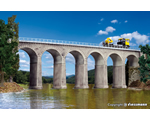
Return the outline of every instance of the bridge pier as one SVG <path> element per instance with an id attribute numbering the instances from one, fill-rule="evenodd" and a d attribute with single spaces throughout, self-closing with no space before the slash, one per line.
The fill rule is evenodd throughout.
<path id="1" fill-rule="evenodd" d="M 88 77 L 87 64 L 76 64 L 75 67 L 75 87 L 73 88 L 78 89 L 80 89 L 89 88 L 88 83 Z"/>
<path id="2" fill-rule="evenodd" d="M 121 65 L 119 66 L 113 66 L 113 84 L 112 88 L 127 88 L 125 81 L 125 65 Z"/>
<path id="3" fill-rule="evenodd" d="M 30 56 L 30 82 L 29 89 L 42 89 L 42 78 L 41 63 L 41 57 L 35 55 L 31 55 L 33 56 Z"/>
<path id="4" fill-rule="evenodd" d="M 67 88 L 66 83 L 66 67 L 65 63 L 54 63 L 54 69 L 53 84 L 53 89 L 66 89 Z"/>
<path id="5" fill-rule="evenodd" d="M 107 65 L 95 65 L 95 84 L 94 88 L 108 88 L 107 74 Z"/>

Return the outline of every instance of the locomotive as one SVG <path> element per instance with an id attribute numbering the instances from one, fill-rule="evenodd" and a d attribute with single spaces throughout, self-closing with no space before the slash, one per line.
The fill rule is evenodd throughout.
<path id="1" fill-rule="evenodd" d="M 113 40 L 109 38 L 107 38 L 103 43 L 104 48 L 105 47 L 109 47 L 122 48 L 129 48 L 130 47 L 129 44 L 130 39 L 126 38 L 119 38 L 117 44 L 118 45 L 113 44 Z"/>

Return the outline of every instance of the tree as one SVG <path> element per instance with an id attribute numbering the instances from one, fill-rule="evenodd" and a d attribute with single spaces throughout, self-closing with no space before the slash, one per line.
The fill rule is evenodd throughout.
<path id="1" fill-rule="evenodd" d="M 140 68 L 139 66 L 140 75 L 141 79 L 140 77 L 140 81 L 146 83 L 149 78 L 150 80 L 150 47 L 147 43 L 146 46 L 144 46 L 140 45 L 139 48 L 141 49 L 141 53 L 142 51 L 144 55 L 145 53 L 145 58 L 143 54 L 139 59 L 139 63 L 138 61 Z"/>
<path id="2" fill-rule="evenodd" d="M 11 25 L 12 29 L 14 33 L 13 40 L 19 44 L 19 23 L 16 23 L 14 22 L 16 18 L 16 15 L 12 15 L 14 16 L 8 18 L 8 24 Z M 12 68 L 14 69 L 11 73 L 10 71 L 9 78 L 9 82 L 13 82 L 13 78 L 17 72 L 17 71 L 19 68 L 19 57 L 15 60 L 17 60 L 16 64 L 14 64 Z M 18 46 L 15 46 L 14 50 L 13 48 L 13 52 L 17 53 L 18 51 Z"/>
<path id="3" fill-rule="evenodd" d="M 12 66 L 16 64 L 18 59 L 19 59 L 19 55 L 15 53 L 19 52 L 14 50 L 14 48 L 19 45 L 18 44 L 14 39 L 14 34 L 15 34 L 11 25 L 7 24 L 2 20 L 0 20 L 0 73 L 1 77 L 0 82 L 0 86 L 3 86 L 4 80 L 4 74 L 8 74 L 9 75 L 16 72 L 16 69 L 12 68 L 14 67 Z"/>
<path id="4" fill-rule="evenodd" d="M 17 73 L 14 77 L 14 81 L 17 83 L 23 83 L 23 84 L 27 83 L 28 79 L 26 74 L 22 74 L 24 73 L 21 71 L 17 71 Z"/>
<path id="5" fill-rule="evenodd" d="M 144 53 L 142 54 L 145 54 L 146 60 L 148 56 L 146 55 L 150 55 L 150 48 L 149 44 L 145 44 L 147 45 L 145 46 L 140 45 L 139 48 L 142 50 L 140 51 Z"/>

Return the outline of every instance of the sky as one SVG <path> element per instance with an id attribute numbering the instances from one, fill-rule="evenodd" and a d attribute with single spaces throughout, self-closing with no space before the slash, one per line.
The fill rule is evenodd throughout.
<path id="1" fill-rule="evenodd" d="M 50 39 L 69 41 L 85 42 L 92 43 L 96 43 L 101 44 L 105 39 L 109 37 L 113 40 L 115 45 L 119 37 L 129 38 L 131 47 L 136 47 L 140 45 L 150 44 L 150 37 L 149 39 L 150 33 L 149 29 L 150 23 L 150 11 L 93 11 L 0 11 L 0 19 L 4 20 L 6 24 L 9 16 L 10 17 L 13 15 L 17 15 L 15 22 L 19 22 L 19 37 L 39 38 Z M 44 52 L 42 56 L 42 76 L 49 76 L 53 75 L 53 58 L 48 52 Z M 30 61 L 29 57 L 25 51 L 19 49 L 20 61 L 20 66 L 19 70 L 29 71 L 30 66 Z M 70 75 L 75 74 L 75 61 L 72 55 L 68 54 L 66 58 L 66 75 Z M 91 54 L 88 58 L 88 70 L 94 69 L 95 62 Z M 108 66 L 113 64 L 111 58 L 108 58 L 107 62 Z"/>

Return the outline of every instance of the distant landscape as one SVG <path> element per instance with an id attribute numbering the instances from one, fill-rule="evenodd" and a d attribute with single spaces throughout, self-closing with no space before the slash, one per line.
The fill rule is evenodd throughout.
<path id="1" fill-rule="evenodd" d="M 16 76 L 14 76 L 13 81 L 17 83 L 24 84 L 28 84 L 29 82 L 29 80 L 30 72 L 26 71 L 21 71 L 21 70 L 17 72 Z M 89 70 L 88 73 L 88 84 L 94 84 L 95 74 L 95 69 L 91 69 L 93 70 Z M 107 66 L 108 74 L 108 83 L 111 84 L 113 83 L 113 66 Z M 53 76 L 42 76 L 42 82 L 45 83 L 53 83 Z M 75 75 L 70 75 L 66 76 L 66 82 L 71 84 L 75 84 Z M 5 76 L 6 78 L 8 77 L 6 76 Z"/>
<path id="2" fill-rule="evenodd" d="M 95 76 L 95 69 L 91 69 L 93 70 L 89 70 L 88 73 L 88 84 L 94 84 Z M 108 83 L 111 84 L 112 84 L 113 80 L 113 66 L 107 66 L 108 74 Z M 67 80 L 66 78 L 67 83 L 69 83 L 74 84 L 75 82 L 75 76 L 70 76 L 72 77 L 68 76 Z"/>

